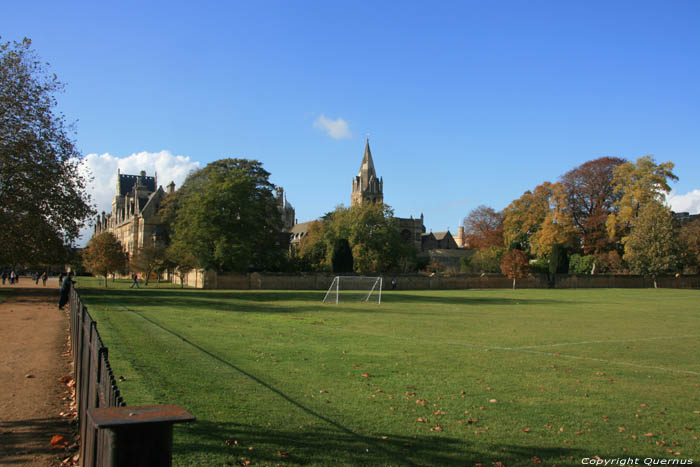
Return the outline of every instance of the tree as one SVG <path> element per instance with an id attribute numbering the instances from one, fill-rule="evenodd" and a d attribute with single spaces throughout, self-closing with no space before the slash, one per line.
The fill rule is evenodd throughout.
<path id="1" fill-rule="evenodd" d="M 305 263 L 310 265 L 316 270 L 333 270 L 333 253 L 338 243 L 346 239 L 351 249 L 354 273 L 376 273 L 397 270 L 404 270 L 415 263 L 415 247 L 402 241 L 398 227 L 390 207 L 381 203 L 364 203 L 350 208 L 340 206 L 334 211 L 325 215 L 323 219 L 312 225 L 307 236 L 302 239 L 298 254 Z"/>
<path id="2" fill-rule="evenodd" d="M 675 180 L 679 178 L 672 172 L 674 165 L 671 161 L 657 165 L 652 156 L 648 155 L 637 159 L 636 163 L 628 162 L 615 168 L 613 180 L 615 194 L 620 196 L 615 205 L 617 212 L 609 215 L 605 225 L 610 239 L 620 238 L 623 245 L 625 244 L 631 229 L 642 208 L 650 202 L 664 203 L 665 197 L 670 191 L 669 180 Z"/>
<path id="3" fill-rule="evenodd" d="M 150 276 L 165 260 L 166 254 L 165 255 L 166 250 L 164 246 L 159 244 L 148 243 L 135 251 L 130 261 L 130 267 L 133 271 L 142 272 L 145 277 L 145 285 L 147 286 L 149 282 Z"/>
<path id="4" fill-rule="evenodd" d="M 700 269 L 700 219 L 681 226 L 679 233 L 679 242 L 682 252 L 683 264 L 690 269 L 698 273 Z"/>
<path id="5" fill-rule="evenodd" d="M 504 217 L 503 226 L 504 243 L 507 248 L 516 248 L 543 257 L 548 255 L 553 244 L 560 244 L 569 245 L 573 243 L 575 232 L 571 220 L 563 207 L 566 202 L 566 195 L 562 185 L 558 183 L 545 182 L 536 187 L 532 192 L 528 190 L 518 199 L 513 201 L 503 212 Z"/>
<path id="6" fill-rule="evenodd" d="M 269 174 L 258 161 L 243 159 L 222 159 L 209 164 L 204 168 L 190 174 L 177 192 L 178 196 L 172 239 L 172 243 L 177 249 L 190 251 L 202 267 L 220 272 L 238 271 L 245 272 L 252 268 L 264 269 L 276 265 L 285 254 L 278 235 L 282 225 L 279 209 L 273 194 L 274 185 L 269 182 Z"/>
<path id="7" fill-rule="evenodd" d="M 184 288 L 184 281 L 187 276 L 192 270 L 197 268 L 199 264 L 196 257 L 189 249 L 178 244 L 171 244 L 166 251 L 166 261 L 174 267 L 175 272 L 180 280 L 181 288 Z"/>
<path id="8" fill-rule="evenodd" d="M 633 272 L 652 277 L 655 289 L 657 286 L 657 275 L 675 270 L 678 264 L 678 252 L 671 211 L 658 201 L 652 200 L 641 207 L 639 214 L 634 220 L 630 234 L 625 244 L 625 252 L 624 259 L 630 266 Z"/>
<path id="9" fill-rule="evenodd" d="M 343 238 L 337 240 L 334 244 L 331 261 L 332 265 L 332 271 L 335 273 L 346 273 L 353 272 L 353 259 L 352 250 L 347 239 Z"/>
<path id="10" fill-rule="evenodd" d="M 568 273 L 569 265 L 569 260 L 567 248 L 563 245 L 559 244 L 553 244 L 551 252 L 549 256 L 549 272 L 553 278 L 555 274 L 564 274 Z"/>
<path id="11" fill-rule="evenodd" d="M 478 250 L 470 257 L 464 256 L 461 260 L 461 268 L 462 272 L 475 273 L 499 273 L 503 255 L 506 249 L 501 246 L 492 246 Z"/>
<path id="12" fill-rule="evenodd" d="M 107 275 L 116 273 L 125 269 L 128 263 L 127 256 L 117 238 L 110 232 L 105 232 L 92 237 L 83 253 L 83 263 L 86 269 L 94 274 L 104 276 L 105 280 L 105 287 L 107 287 Z"/>
<path id="13" fill-rule="evenodd" d="M 491 247 L 501 247 L 503 244 L 503 214 L 494 210 L 493 208 L 482 205 L 470 211 L 470 212 L 463 222 L 469 248 L 475 249 L 479 249 Z"/>
<path id="14" fill-rule="evenodd" d="M 615 187 L 613 183 L 615 168 L 625 163 L 624 159 L 613 157 L 602 157 L 585 163 L 569 171 L 561 177 L 561 183 L 565 191 L 567 202 L 566 208 L 568 214 L 579 234 L 584 254 L 593 253 L 597 254 L 614 248 L 610 244 L 605 226 L 608 216 L 616 210 L 615 203 L 619 201 L 621 194 L 615 191 Z"/>
<path id="15" fill-rule="evenodd" d="M 0 264 L 41 263 L 49 264 L 66 261 L 68 249 L 77 238 L 80 230 L 94 213 L 86 187 L 86 181 L 79 171 L 80 154 L 69 134 L 70 127 L 65 121 L 65 117 L 56 110 L 57 104 L 56 94 L 64 88 L 55 75 L 49 74 L 32 49 L 30 40 L 25 38 L 22 42 L 0 43 L 0 198 L 2 205 L 0 212 L 0 243 L 4 246 L 0 250 Z"/>
<path id="16" fill-rule="evenodd" d="M 505 275 L 513 280 L 513 291 L 516 287 L 516 281 L 526 276 L 529 271 L 529 262 L 526 253 L 518 249 L 514 249 L 504 253 L 501 265 L 501 272 Z"/>

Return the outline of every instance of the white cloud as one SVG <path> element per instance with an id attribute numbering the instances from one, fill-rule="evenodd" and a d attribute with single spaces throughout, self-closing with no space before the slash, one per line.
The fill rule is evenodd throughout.
<path id="1" fill-rule="evenodd" d="M 123 174 L 139 174 L 143 169 L 150 177 L 157 173 L 157 184 L 165 187 L 171 180 L 175 182 L 176 188 L 180 186 L 191 171 L 199 168 L 199 162 L 192 162 L 188 156 L 174 155 L 166 150 L 154 153 L 146 152 L 135 153 L 123 158 L 106 153 L 100 154 L 93 153 L 86 156 L 81 163 L 81 170 L 89 180 L 88 189 L 96 206 L 97 212 L 111 212 L 111 204 L 116 191 L 117 175 L 117 168 Z M 93 227 L 89 226 L 82 231 L 79 245 L 84 245 L 92 235 Z"/>
<path id="2" fill-rule="evenodd" d="M 700 189 L 695 189 L 685 194 L 679 194 L 672 191 L 667 197 L 667 202 L 674 212 L 688 212 L 691 214 L 696 214 L 700 213 Z"/>
<path id="3" fill-rule="evenodd" d="M 348 124 L 340 117 L 335 120 L 329 119 L 322 114 L 314 121 L 313 126 L 327 133 L 332 138 L 336 139 L 351 138 L 351 132 L 349 131 Z"/>

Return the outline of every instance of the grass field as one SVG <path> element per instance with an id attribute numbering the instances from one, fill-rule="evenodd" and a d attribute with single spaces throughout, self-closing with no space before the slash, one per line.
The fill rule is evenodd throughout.
<path id="1" fill-rule="evenodd" d="M 110 289 L 97 288 L 93 282 L 80 278 L 78 288 L 100 328 L 116 375 L 126 377 L 119 385 L 128 404 L 176 403 L 194 413 L 197 422 L 176 427 L 174 465 L 332 465 L 489 465 L 581 465 L 582 458 L 640 458 L 692 460 L 700 464 L 700 292 L 679 290 L 492 290 L 385 292 L 382 305 L 354 303 L 322 305 L 323 291 L 214 291 L 145 288 L 129 291 L 128 282 L 110 283 Z"/>

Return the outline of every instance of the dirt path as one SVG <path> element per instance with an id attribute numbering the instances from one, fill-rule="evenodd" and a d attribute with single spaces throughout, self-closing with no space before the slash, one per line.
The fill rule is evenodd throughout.
<path id="1" fill-rule="evenodd" d="M 58 379 L 71 374 L 69 358 L 66 354 L 66 346 L 68 319 L 67 313 L 57 309 L 58 286 L 56 278 L 49 279 L 46 287 L 36 286 L 31 279 L 22 277 L 19 285 L 0 285 L 4 289 L 12 288 L 14 293 L 10 296 L 0 295 L 0 300 L 5 296 L 5 301 L 0 304 L 0 465 L 55 466 L 72 454 L 63 448 L 52 449 L 51 440 L 54 435 L 62 435 L 67 440 L 72 440 L 72 429 L 68 420 L 59 413 L 68 411 L 68 402 L 61 400 L 69 396 L 68 387 Z"/>

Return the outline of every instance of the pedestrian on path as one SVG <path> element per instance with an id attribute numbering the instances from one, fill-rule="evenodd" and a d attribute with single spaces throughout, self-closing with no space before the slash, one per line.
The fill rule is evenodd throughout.
<path id="1" fill-rule="evenodd" d="M 72 279 L 73 273 L 74 272 L 70 271 L 65 278 L 62 283 L 60 291 L 60 295 L 58 304 L 58 308 L 61 309 L 68 303 L 70 296 L 70 292 L 72 287 L 74 283 Z"/>
<path id="2" fill-rule="evenodd" d="M 131 284 L 130 288 L 132 288 L 135 286 L 136 288 L 140 288 L 139 285 L 138 280 L 138 276 L 135 272 L 132 276 L 133 283 Z"/>
<path id="3" fill-rule="evenodd" d="M 41 278 L 44 288 L 46 285 L 46 284 L 48 276 L 46 271 L 44 271 L 41 276 Z"/>

